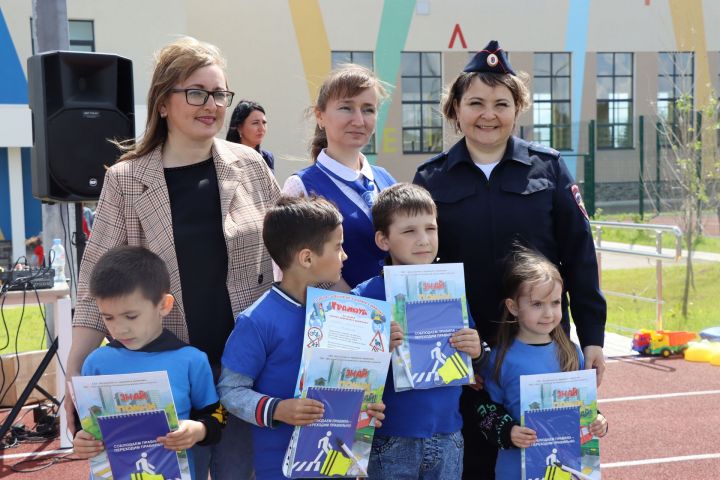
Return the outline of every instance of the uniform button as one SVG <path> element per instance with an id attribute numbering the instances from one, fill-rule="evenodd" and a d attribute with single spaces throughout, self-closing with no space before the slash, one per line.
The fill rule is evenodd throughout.
<path id="1" fill-rule="evenodd" d="M 263 273 L 262 275 L 261 273 L 258 277 L 258 284 L 262 284 L 264 279 Z"/>

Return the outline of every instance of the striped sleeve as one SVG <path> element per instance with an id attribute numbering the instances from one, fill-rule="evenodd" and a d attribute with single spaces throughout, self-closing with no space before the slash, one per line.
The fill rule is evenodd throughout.
<path id="1" fill-rule="evenodd" d="M 282 399 L 272 397 L 256 392 L 253 388 L 254 381 L 251 377 L 232 371 L 224 366 L 217 387 L 221 402 L 230 413 L 243 420 L 256 426 L 273 428 L 277 424 L 273 420 L 275 410 Z"/>

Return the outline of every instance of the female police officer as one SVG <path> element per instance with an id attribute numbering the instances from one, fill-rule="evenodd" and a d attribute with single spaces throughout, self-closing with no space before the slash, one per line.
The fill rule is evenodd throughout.
<path id="1" fill-rule="evenodd" d="M 522 78 L 516 75 L 496 41 L 492 41 L 472 59 L 452 85 L 442 107 L 444 115 L 464 137 L 446 152 L 439 154 L 418 168 L 414 182 L 428 189 L 437 203 L 439 231 L 439 256 L 442 262 L 464 262 L 470 308 L 482 338 L 492 343 L 499 318 L 501 303 L 500 283 L 502 263 L 514 239 L 519 238 L 541 252 L 558 266 L 563 277 L 566 291 L 563 297 L 563 323 L 569 328 L 568 298 L 587 367 L 597 369 L 599 384 L 604 370 L 603 345 L 606 305 L 599 288 L 597 262 L 589 223 L 578 189 L 558 152 L 550 148 L 525 141 L 512 135 L 518 115 L 530 107 L 530 94 Z M 478 454 L 477 432 L 471 422 L 470 395 L 467 391 L 461 403 L 465 419 L 465 478 L 491 478 L 495 461 Z M 477 461 L 488 462 L 487 475 L 478 471 Z"/>

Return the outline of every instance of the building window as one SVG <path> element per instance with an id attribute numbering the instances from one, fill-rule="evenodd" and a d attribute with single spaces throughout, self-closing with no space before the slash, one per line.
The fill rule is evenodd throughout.
<path id="1" fill-rule="evenodd" d="M 95 52 L 94 33 L 94 22 L 91 20 L 68 20 L 68 28 L 69 50 L 74 51 Z M 30 18 L 31 40 L 31 46 L 33 54 L 37 52 L 34 44 L 34 35 L 32 18 Z"/>
<path id="2" fill-rule="evenodd" d="M 442 117 L 438 108 L 440 100 L 442 84 L 441 75 L 441 53 L 413 52 L 403 52 L 401 63 L 402 114 L 403 130 L 403 153 L 433 153 L 442 151 Z"/>
<path id="3" fill-rule="evenodd" d="M 94 22 L 91 20 L 69 20 L 69 49 L 73 51 L 95 52 L 94 33 Z"/>
<path id="4" fill-rule="evenodd" d="M 374 65 L 373 52 L 361 51 L 333 51 L 331 54 L 331 63 L 333 70 L 341 65 L 350 63 L 360 65 L 374 71 Z M 376 154 L 376 135 L 374 132 L 367 145 L 362 150 L 363 154 Z"/>
<path id="5" fill-rule="evenodd" d="M 331 54 L 332 69 L 336 68 L 340 65 L 344 64 L 351 63 L 363 66 L 371 70 L 374 70 L 373 52 L 363 51 L 333 51 Z"/>
<path id="6" fill-rule="evenodd" d="M 657 107 L 660 121 L 670 125 L 677 126 L 678 121 L 675 103 L 682 97 L 688 95 L 691 100 L 694 95 L 694 52 L 659 52 L 658 88 Z"/>
<path id="7" fill-rule="evenodd" d="M 533 139 L 560 150 L 571 150 L 571 112 L 570 107 L 571 89 L 570 80 L 571 64 L 570 53 L 535 53 L 534 58 L 533 119 Z"/>
<path id="8" fill-rule="evenodd" d="M 597 53 L 597 135 L 599 148 L 633 148 L 633 53 Z"/>

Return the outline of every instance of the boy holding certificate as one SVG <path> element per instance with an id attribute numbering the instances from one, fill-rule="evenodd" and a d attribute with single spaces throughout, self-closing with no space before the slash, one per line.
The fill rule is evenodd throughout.
<path id="1" fill-rule="evenodd" d="M 373 442 L 368 471 L 370 478 L 461 479 L 463 456 L 462 418 L 459 411 L 460 386 L 456 386 L 395 392 L 391 368 L 383 397 L 388 417 L 381 429 L 377 430 Z M 436 207 L 430 194 L 424 188 L 401 182 L 381 192 L 371 211 L 376 232 L 375 241 L 379 248 L 388 253 L 388 263 L 395 265 L 417 265 L 434 263 L 438 247 Z M 450 339 L 451 346 L 475 359 L 481 357 L 481 343 L 475 328 L 464 328 L 455 332 Z M 377 276 L 357 286 L 351 293 L 375 299 L 386 299 L 383 276 Z M 402 330 L 394 324 L 391 335 L 393 347 L 402 341 Z M 474 326 L 470 318 L 470 327 Z"/>
<path id="2" fill-rule="evenodd" d="M 170 277 L 164 261 L 156 254 L 142 247 L 132 246 L 121 246 L 106 252 L 95 265 L 89 283 L 90 292 L 96 301 L 105 324 L 113 339 L 108 345 L 98 348 L 87 357 L 82 368 L 82 375 L 107 375 L 137 373 L 140 377 L 143 372 L 166 371 L 180 423 L 180 428 L 157 440 L 167 449 L 177 451 L 189 449 L 196 444 L 209 445 L 219 442 L 223 421 L 223 414 L 214 385 L 212 373 L 206 354 L 184 343 L 163 326 L 163 319 L 172 309 L 174 298 L 170 293 Z M 78 430 L 73 442 L 75 454 L 81 458 L 92 458 L 104 450 L 103 442 L 84 430 Z M 193 470 L 192 451 L 188 451 L 191 473 Z"/>
<path id="3" fill-rule="evenodd" d="M 218 386 L 222 402 L 231 413 L 253 425 L 254 466 L 257 480 L 284 479 L 282 468 L 286 450 L 290 441 L 294 426 L 306 426 L 323 418 L 323 404 L 315 399 L 293 398 L 302 356 L 307 288 L 320 283 L 335 283 L 340 279 L 343 261 L 347 258 L 343 250 L 342 216 L 332 204 L 321 197 L 297 198 L 283 197 L 266 215 L 263 226 L 263 241 L 272 259 L 283 270 L 282 282 L 276 284 L 250 307 L 238 316 L 235 327 L 227 342 L 222 359 L 223 368 Z M 377 426 L 384 417 L 384 404 L 370 404 L 368 414 L 376 418 Z"/>

